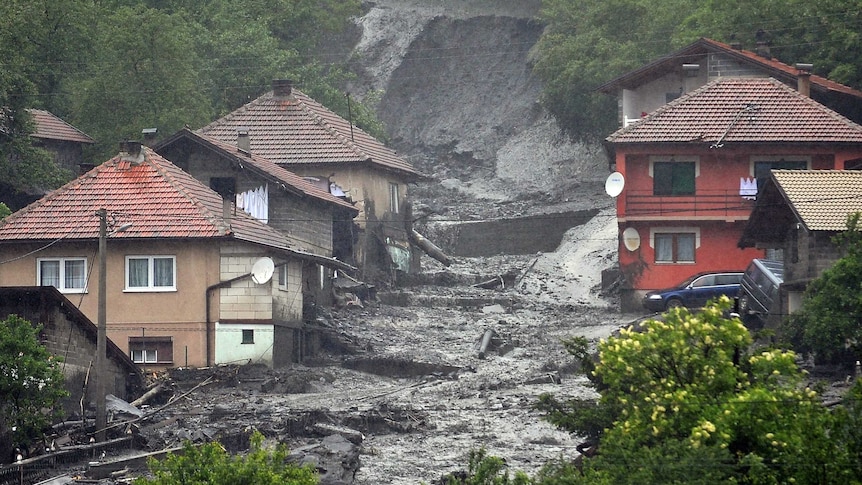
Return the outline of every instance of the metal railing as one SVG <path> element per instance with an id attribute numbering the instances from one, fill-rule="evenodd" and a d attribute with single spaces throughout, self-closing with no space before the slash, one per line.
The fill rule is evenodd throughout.
<path id="1" fill-rule="evenodd" d="M 693 195 L 655 195 L 650 191 L 628 191 L 625 195 L 625 216 L 654 216 L 659 217 L 678 216 L 682 217 L 729 216 L 744 216 L 750 214 L 754 204 L 754 200 L 740 196 L 738 190 L 716 190 L 714 191 L 700 191 Z"/>

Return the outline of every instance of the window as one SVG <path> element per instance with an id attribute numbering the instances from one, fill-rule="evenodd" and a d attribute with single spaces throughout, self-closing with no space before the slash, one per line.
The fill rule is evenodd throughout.
<path id="1" fill-rule="evenodd" d="M 234 178 L 230 177 L 212 177 L 210 180 L 210 188 L 216 192 L 224 199 L 232 199 L 236 194 L 236 182 Z"/>
<path id="2" fill-rule="evenodd" d="M 168 336 L 162 336 L 158 337 L 129 337 L 129 350 L 131 360 L 136 363 L 172 363 L 173 359 L 173 352 L 172 337 Z"/>
<path id="3" fill-rule="evenodd" d="M 241 343 L 244 344 L 254 344 L 254 330 L 250 329 L 243 329 L 242 332 L 242 339 Z"/>
<path id="4" fill-rule="evenodd" d="M 44 259 L 37 259 L 37 281 L 39 286 L 53 286 L 62 292 L 67 293 L 82 293 L 86 291 L 86 270 L 87 266 L 85 258 L 66 258 Z"/>
<path id="5" fill-rule="evenodd" d="M 127 256 L 126 261 L 126 291 L 176 291 L 175 276 L 175 256 Z"/>
<path id="6" fill-rule="evenodd" d="M 399 213 L 399 187 L 397 183 L 391 183 L 391 181 L 389 185 L 390 203 L 390 212 L 395 213 Z"/>
<path id="7" fill-rule="evenodd" d="M 696 233 L 656 233 L 654 236 L 655 263 L 691 263 L 695 262 Z"/>
<path id="8" fill-rule="evenodd" d="M 278 266 L 278 276 L 277 285 L 279 289 L 284 290 L 288 290 L 288 266 L 286 262 L 285 264 Z"/>
<path id="9" fill-rule="evenodd" d="M 757 181 L 758 194 L 761 190 L 765 182 L 770 176 L 770 170 L 804 170 L 808 168 L 808 164 L 807 161 L 789 161 L 782 159 L 776 161 L 754 161 L 754 176 Z"/>
<path id="10" fill-rule="evenodd" d="M 661 196 L 695 195 L 696 162 L 654 162 L 652 166 L 653 172 L 654 195 Z"/>
<path id="11" fill-rule="evenodd" d="M 716 284 L 716 275 L 706 275 L 701 277 L 694 280 L 691 285 L 694 288 L 713 286 Z"/>

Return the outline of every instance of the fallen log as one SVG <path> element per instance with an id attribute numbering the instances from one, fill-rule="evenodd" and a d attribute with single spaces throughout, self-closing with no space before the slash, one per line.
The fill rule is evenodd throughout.
<path id="1" fill-rule="evenodd" d="M 485 359 L 485 354 L 489 345 L 490 345 L 492 339 L 495 333 L 493 329 L 488 329 L 484 334 L 481 345 L 479 349 L 478 357 L 481 359 Z"/>
<path id="2" fill-rule="evenodd" d="M 428 255 L 442 263 L 443 265 L 449 267 L 452 263 L 452 259 L 439 248 L 426 238 L 413 229 L 410 229 L 409 234 L 410 239 L 421 249 Z"/>
<path id="3" fill-rule="evenodd" d="M 148 401 L 161 392 L 164 388 L 163 384 L 159 384 L 148 391 L 141 396 L 137 399 L 130 403 L 131 406 L 138 407 Z"/>

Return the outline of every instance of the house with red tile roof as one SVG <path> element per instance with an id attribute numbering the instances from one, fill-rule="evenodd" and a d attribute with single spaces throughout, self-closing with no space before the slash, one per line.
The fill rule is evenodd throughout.
<path id="1" fill-rule="evenodd" d="M 83 146 L 92 145 L 96 142 L 90 136 L 48 111 L 36 109 L 27 110 L 33 118 L 35 130 L 31 135 L 35 145 L 43 148 L 54 154 L 55 163 L 76 175 L 79 173 L 79 167 L 83 160 Z"/>
<path id="2" fill-rule="evenodd" d="M 774 170 L 764 185 L 738 243 L 741 248 L 771 248 L 781 250 L 783 255 L 784 281 L 779 289 L 778 308 L 769 313 L 781 316 L 794 312 L 800 307 L 803 294 L 809 283 L 818 277 L 844 254 L 832 241 L 834 236 L 847 230 L 847 217 L 855 213 L 862 213 L 862 170 Z"/>
<path id="3" fill-rule="evenodd" d="M 669 287 L 696 273 L 704 271 L 743 270 L 752 259 L 765 256 L 764 249 L 755 247 L 738 248 L 738 244 L 760 188 L 772 169 L 840 170 L 855 167 L 862 161 L 862 127 L 776 79 L 775 78 L 719 78 L 662 106 L 637 122 L 621 128 L 606 139 L 612 166 L 624 179 L 623 189 L 617 198 L 617 217 L 621 238 L 618 251 L 620 268 L 624 277 L 623 308 L 639 309 L 641 295 L 649 290 Z"/>
<path id="4" fill-rule="evenodd" d="M 317 339 L 302 323 L 302 265 L 309 262 L 343 270 L 355 269 L 342 262 L 295 247 L 285 235 L 253 217 L 152 150 L 127 141 L 118 155 L 0 222 L 0 286 L 54 286 L 92 320 L 98 320 L 98 280 L 105 277 L 107 336 L 137 363 L 147 369 L 184 366 L 203 366 L 232 362 L 260 362 L 276 366 L 300 361 Z M 106 225 L 106 274 L 96 271 L 102 219 Z"/>
<path id="5" fill-rule="evenodd" d="M 283 234 L 294 247 L 310 253 L 343 261 L 351 261 L 355 232 L 353 220 L 359 212 L 352 203 L 321 188 L 266 159 L 241 148 L 243 140 L 230 144 L 185 128 L 157 144 L 154 150 L 227 199 L 234 200 L 237 206 Z M 327 307 L 333 301 L 331 284 L 333 270 L 323 265 L 307 262 L 303 268 L 303 286 L 306 292 L 305 298 Z"/>
<path id="6" fill-rule="evenodd" d="M 620 122 L 623 126 L 636 121 L 670 101 L 677 98 L 714 80 L 724 77 L 771 77 L 804 92 L 817 102 L 858 123 L 862 123 L 862 92 L 812 73 L 815 66 L 808 64 L 788 65 L 774 58 L 765 44 L 761 43 L 752 51 L 743 49 L 740 43 L 728 44 L 705 38 L 701 38 L 679 50 L 611 80 L 598 87 L 597 91 L 617 97 L 620 107 Z"/>
<path id="7" fill-rule="evenodd" d="M 393 150 L 295 88 L 290 81 L 275 80 L 271 91 L 197 131 L 200 134 L 235 146 L 242 140 L 244 151 L 266 159 L 352 202 L 360 210 L 356 221 L 357 241 L 350 261 L 361 268 L 364 277 L 385 276 L 393 267 L 406 272 L 416 268 L 418 260 L 410 244 L 409 231 L 410 222 L 408 186 L 423 176 Z"/>

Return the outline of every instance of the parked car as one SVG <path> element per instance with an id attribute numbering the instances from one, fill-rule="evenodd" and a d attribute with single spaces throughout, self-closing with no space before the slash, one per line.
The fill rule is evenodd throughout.
<path id="1" fill-rule="evenodd" d="M 708 301 L 721 295 L 725 295 L 732 299 L 736 297 L 740 290 L 740 282 L 743 275 L 743 271 L 726 271 L 722 272 L 715 272 L 699 273 L 688 278 L 676 286 L 667 289 L 651 291 L 645 294 L 643 298 L 643 306 L 649 310 L 658 312 L 677 307 L 699 308 L 704 306 Z"/>
<path id="2" fill-rule="evenodd" d="M 740 284 L 739 299 L 739 312 L 741 316 L 757 316 L 764 322 L 777 300 L 779 287 L 782 283 L 784 267 L 782 261 L 762 259 L 754 259 L 749 265 L 744 274 Z"/>

